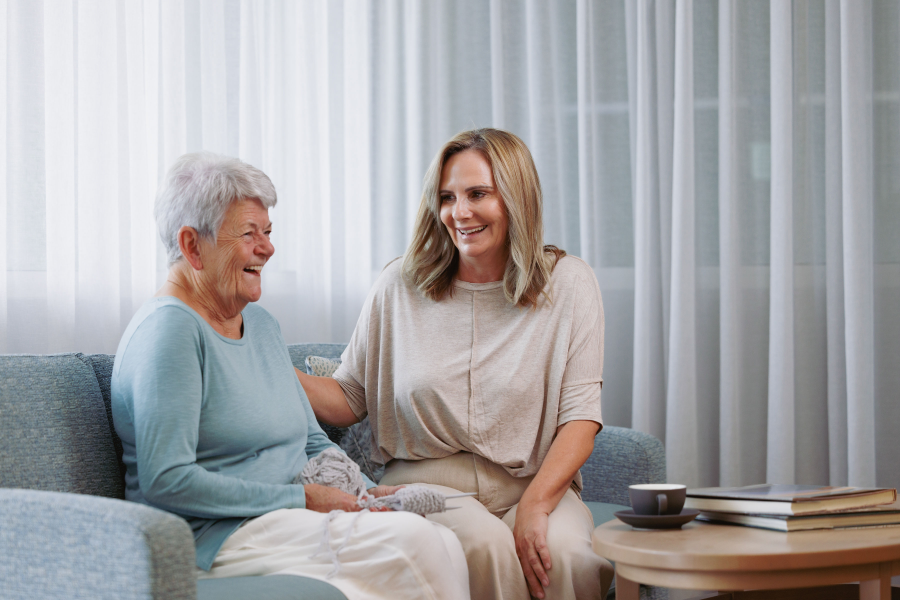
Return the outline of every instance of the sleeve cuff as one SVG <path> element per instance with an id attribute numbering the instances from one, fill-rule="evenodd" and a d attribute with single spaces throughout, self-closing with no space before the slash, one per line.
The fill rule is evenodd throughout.
<path id="1" fill-rule="evenodd" d="M 348 373 L 347 373 L 341 367 L 331 376 L 340 386 L 350 409 L 360 421 L 367 416 L 367 410 L 365 392 L 364 388 Z"/>
<path id="2" fill-rule="evenodd" d="M 557 426 L 576 420 L 587 420 L 596 422 L 603 426 L 601 410 L 601 381 L 566 387 L 562 390 L 557 421 Z"/>
<path id="3" fill-rule="evenodd" d="M 296 484 L 292 485 L 294 497 L 293 500 L 294 508 L 306 508 L 305 497 L 305 490 L 303 484 Z"/>

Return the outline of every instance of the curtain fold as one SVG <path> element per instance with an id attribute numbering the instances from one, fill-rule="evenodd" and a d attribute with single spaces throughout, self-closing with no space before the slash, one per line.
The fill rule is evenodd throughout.
<path id="1" fill-rule="evenodd" d="M 636 3 L 634 88 L 635 95 L 633 124 L 635 128 L 634 147 L 635 278 L 634 285 L 635 303 L 634 334 L 635 354 L 633 380 L 632 426 L 665 440 L 667 419 L 666 384 L 666 368 L 667 332 L 663 324 L 669 306 L 664 303 L 663 256 L 660 210 L 661 205 L 671 205 L 671 198 L 661 198 L 658 140 L 661 127 L 657 127 L 656 110 L 655 25 L 657 15 L 652 2 L 643 0 Z M 690 59 L 690 52 L 685 56 L 685 43 L 690 38 L 680 29 L 676 29 L 676 44 L 675 61 L 683 69 Z M 690 100 L 673 95 L 677 109 L 692 105 Z M 676 76 L 676 90 L 683 92 L 690 81 L 678 83 Z M 687 158 L 679 151 L 674 153 L 681 158 Z M 680 14 L 679 27 L 685 27 Z M 685 9 L 680 5 L 679 14 Z"/>
<path id="2" fill-rule="evenodd" d="M 736 19 L 736 4 L 734 0 L 722 0 L 719 5 L 718 41 L 719 57 L 718 65 L 719 189 L 718 207 L 719 215 L 719 281 L 720 291 L 719 314 L 721 324 L 719 341 L 720 345 L 719 369 L 720 383 L 720 400 L 719 440 L 721 460 L 719 479 L 722 486 L 734 486 L 745 479 L 742 457 L 746 456 L 742 424 L 742 370 L 743 358 L 740 321 L 742 297 L 741 288 L 740 221 L 738 209 L 740 164 L 737 151 L 738 119 L 735 43 Z"/>
<path id="3" fill-rule="evenodd" d="M 78 233 L 76 247 L 78 262 L 76 303 L 78 314 L 77 338 L 90 329 L 93 338 L 105 347 L 115 347 L 121 334 L 120 293 L 121 241 L 119 189 L 125 174 L 121 172 L 121 131 L 119 127 L 118 11 L 116 2 L 109 0 L 78 4 L 75 28 L 77 38 L 76 137 L 75 151 L 78 157 L 76 179 L 77 208 L 75 214 Z M 54 246 L 57 241 L 48 239 L 48 245 Z"/>
<path id="4" fill-rule="evenodd" d="M 793 5 L 787 2 L 771 2 L 770 7 L 771 38 L 770 62 L 771 84 L 771 141 L 770 276 L 768 373 L 767 480 L 774 483 L 789 483 L 795 480 L 795 389 L 794 337 L 795 333 L 794 304 L 795 286 L 794 269 L 795 265 L 793 232 L 794 190 L 794 156 L 793 133 L 794 126 L 793 21 Z"/>
<path id="5" fill-rule="evenodd" d="M 841 92 L 842 204 L 846 363 L 847 369 L 848 473 L 850 485 L 874 485 L 876 465 L 874 354 L 874 237 L 872 145 L 872 57 L 866 44 L 859 42 L 872 39 L 871 13 L 869 4 L 842 0 L 840 13 L 841 25 Z"/>
<path id="6" fill-rule="evenodd" d="M 127 322 L 146 299 L 154 294 L 157 288 L 157 235 L 147 224 L 153 222 L 154 183 L 158 181 L 160 172 L 157 131 L 159 98 L 157 84 L 159 66 L 157 37 L 158 33 L 158 10 L 151 10 L 152 3 L 148 2 L 143 6 L 138 3 L 124 3 L 124 26 L 125 94 L 128 118 L 127 129 L 127 167 L 125 179 L 128 185 L 123 204 L 127 206 L 128 224 L 121 229 L 128 232 L 127 256 L 128 274 L 125 278 L 127 302 L 123 302 L 122 319 Z M 56 176 L 55 171 L 48 169 L 48 181 Z M 212 40 L 204 40 L 212 45 Z"/>
<path id="7" fill-rule="evenodd" d="M 276 252 L 266 269 L 262 305 L 275 315 L 288 342 L 348 340 L 370 286 L 386 263 L 404 252 L 419 203 L 424 173 L 439 146 L 461 129 L 501 126 L 520 135 L 532 150 L 544 191 L 545 240 L 590 263 L 602 288 L 607 327 L 603 406 L 605 423 L 645 430 L 665 441 L 671 480 L 693 485 L 741 485 L 764 481 L 899 486 L 900 450 L 891 427 L 900 417 L 900 141 L 900 4 L 878 0 L 799 0 L 768 2 L 725 0 L 574 0 L 563 2 L 360 0 L 309 3 L 243 0 L 43 0 L 0 0 L 0 212 L 6 240 L 0 246 L 0 352 L 114 352 L 125 325 L 167 275 L 151 212 L 156 188 L 166 169 L 181 153 L 203 149 L 238 156 L 270 174 L 280 199 L 272 214 Z"/>
<path id="8" fill-rule="evenodd" d="M 694 4 L 692 0 L 679 0 L 676 8 L 675 61 L 672 210 L 672 225 L 671 238 L 674 242 L 671 253 L 670 331 L 668 341 L 668 375 L 666 405 L 666 443 L 675 460 L 667 462 L 668 478 L 673 481 L 700 481 L 702 468 L 698 447 L 699 426 L 697 372 L 697 319 L 695 229 L 695 151 L 693 30 Z"/>
<path id="9" fill-rule="evenodd" d="M 47 332 L 49 346 L 73 347 L 75 339 L 76 303 L 76 230 L 72 225 L 76 222 L 75 81 L 75 7 L 73 2 L 54 2 L 47 0 L 42 4 L 45 17 L 43 35 L 45 96 L 46 100 L 44 125 L 46 212 L 46 236 L 56 242 L 47 248 L 46 265 Z"/>
<path id="10" fill-rule="evenodd" d="M 826 252 L 827 376 L 829 463 L 829 477 L 832 482 L 848 481 L 847 380 L 845 342 L 842 207 L 841 79 L 840 0 L 826 0 L 825 11 L 825 80 L 825 184 L 826 222 L 825 226 Z"/>
<path id="11" fill-rule="evenodd" d="M 9 88 L 8 83 L 8 19 L 9 9 L 7 0 L 0 0 L 0 140 L 8 140 L 8 129 L 7 125 Z M 0 244 L 0 352 L 14 352 L 14 346 L 9 343 L 9 303 L 8 268 L 9 260 L 7 244 Z M 5 229 L 9 230 L 8 219 L 10 207 L 8 201 L 8 143 L 0 143 L 0 215 L 4 215 Z"/>

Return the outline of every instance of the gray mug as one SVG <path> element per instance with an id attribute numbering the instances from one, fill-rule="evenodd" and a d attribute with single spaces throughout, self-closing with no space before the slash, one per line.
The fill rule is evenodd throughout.
<path id="1" fill-rule="evenodd" d="M 629 496 L 634 513 L 638 515 L 676 515 L 681 513 L 686 499 L 686 486 L 677 484 L 641 484 L 629 486 Z"/>

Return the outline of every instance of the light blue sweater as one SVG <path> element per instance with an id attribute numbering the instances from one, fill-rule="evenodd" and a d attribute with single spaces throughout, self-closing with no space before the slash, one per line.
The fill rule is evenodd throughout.
<path id="1" fill-rule="evenodd" d="M 194 532 L 198 566 L 208 571 L 224 541 L 248 518 L 283 508 L 305 508 L 304 487 L 290 484 L 310 458 L 334 445 L 319 427 L 308 400 L 297 379 L 277 321 L 263 309 L 251 303 L 243 311 L 243 337 L 236 341 L 220 335 L 188 305 L 173 297 L 154 298 L 141 307 L 128 326 L 118 347 L 112 377 L 112 412 L 116 431 L 122 441 L 127 499 L 163 509 L 185 518 Z M 366 479 L 367 488 L 375 485 Z"/>

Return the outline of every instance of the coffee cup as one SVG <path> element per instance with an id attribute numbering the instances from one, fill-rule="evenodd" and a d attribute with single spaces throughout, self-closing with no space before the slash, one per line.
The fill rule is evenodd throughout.
<path id="1" fill-rule="evenodd" d="M 633 510 L 636 515 L 677 515 L 681 513 L 686 499 L 686 486 L 677 484 L 641 484 L 629 486 L 629 496 Z"/>

